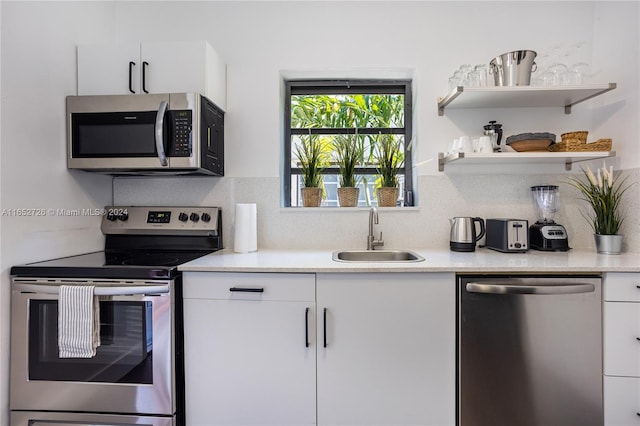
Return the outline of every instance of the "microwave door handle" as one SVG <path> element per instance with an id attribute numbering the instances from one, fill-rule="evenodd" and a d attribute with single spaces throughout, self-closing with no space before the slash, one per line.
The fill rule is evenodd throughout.
<path id="1" fill-rule="evenodd" d="M 168 161 L 165 153 L 164 146 L 163 128 L 164 126 L 164 118 L 168 103 L 167 101 L 161 101 L 156 117 L 155 128 L 155 140 L 157 153 L 161 166 L 168 166 Z"/>

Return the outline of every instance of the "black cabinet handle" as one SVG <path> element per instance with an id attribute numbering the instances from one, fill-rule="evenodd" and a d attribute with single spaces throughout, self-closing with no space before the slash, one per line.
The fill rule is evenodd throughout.
<path id="1" fill-rule="evenodd" d="M 262 293 L 264 292 L 264 288 L 244 287 L 231 287 L 228 291 L 235 292 L 243 292 L 258 293 Z"/>
<path id="2" fill-rule="evenodd" d="M 640 412 L 635 413 L 638 415 L 636 416 L 640 416 Z"/>
<path id="3" fill-rule="evenodd" d="M 324 308 L 323 311 L 323 347 L 326 348 L 327 346 L 327 308 Z"/>
<path id="4" fill-rule="evenodd" d="M 640 341 L 640 337 L 636 337 L 636 340 Z"/>
<path id="5" fill-rule="evenodd" d="M 309 338 L 308 329 L 309 331 L 308 324 L 308 316 L 310 308 L 308 307 L 306 307 L 305 312 L 305 347 L 307 347 L 308 348 L 310 344 L 309 342 Z"/>
<path id="6" fill-rule="evenodd" d="M 132 81 L 133 67 L 135 66 L 135 62 L 131 61 L 129 63 L 129 90 L 131 93 L 135 93 L 135 92 L 132 87 Z"/>
<path id="7" fill-rule="evenodd" d="M 144 61 L 143 62 L 142 81 L 142 91 L 145 93 L 149 93 L 146 88 L 146 68 L 149 64 L 148 62 Z"/>

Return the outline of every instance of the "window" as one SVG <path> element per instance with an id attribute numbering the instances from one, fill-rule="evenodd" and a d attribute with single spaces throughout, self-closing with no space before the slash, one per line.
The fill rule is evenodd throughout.
<path id="1" fill-rule="evenodd" d="M 361 146 L 364 151 L 355 168 L 356 186 L 360 188 L 357 206 L 377 206 L 375 187 L 380 186 L 380 176 L 376 154 L 383 140 L 391 140 L 398 149 L 398 156 L 401 161 L 397 169 L 399 193 L 397 205 L 413 206 L 411 146 L 412 134 L 412 107 L 411 84 L 409 80 L 291 80 L 286 82 L 284 121 L 285 134 L 284 155 L 284 206 L 302 206 L 301 189 L 303 185 L 298 150 L 303 144 L 312 141 L 320 141 L 326 161 L 321 173 L 324 196 L 322 206 L 338 206 L 337 191 L 341 181 L 340 169 L 337 159 L 337 147 L 340 141 Z"/>

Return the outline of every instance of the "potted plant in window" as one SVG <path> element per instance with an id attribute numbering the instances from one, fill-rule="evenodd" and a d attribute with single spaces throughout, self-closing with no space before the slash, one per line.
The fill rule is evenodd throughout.
<path id="1" fill-rule="evenodd" d="M 404 157 L 401 148 L 401 142 L 394 137 L 394 135 L 389 134 L 387 135 L 379 135 L 378 139 L 375 146 L 374 154 L 377 170 L 380 176 L 379 180 L 380 186 L 376 189 L 376 193 L 379 207 L 391 207 L 396 206 L 399 192 L 397 175 L 399 168 L 401 168 L 404 161 Z"/>
<path id="2" fill-rule="evenodd" d="M 625 183 L 627 177 L 620 179 L 621 175 L 614 176 L 612 166 L 608 170 L 605 163 L 602 168 L 597 170 L 595 175 L 589 167 L 581 169 L 587 178 L 585 182 L 575 177 L 570 178 L 569 183 L 580 191 L 583 200 L 589 203 L 591 210 L 589 214 L 582 212 L 584 216 L 590 224 L 594 234 L 597 252 L 603 254 L 621 254 L 623 235 L 618 233 L 624 219 L 623 215 L 620 209 L 620 202 L 624 193 L 631 185 Z"/>
<path id="3" fill-rule="evenodd" d="M 314 139 L 311 134 L 307 137 L 301 138 L 301 143 L 296 146 L 296 152 L 298 163 L 301 173 L 303 188 L 301 188 L 303 207 L 319 207 L 323 198 L 323 185 L 322 172 L 328 164 L 329 160 L 329 153 L 326 142 L 317 138 Z"/>
<path id="4" fill-rule="evenodd" d="M 337 135 L 332 143 L 336 162 L 339 168 L 340 174 L 339 180 L 340 186 L 337 190 L 338 199 L 340 207 L 354 207 L 358 205 L 359 191 L 357 187 L 357 178 L 355 173 L 355 169 L 358 164 L 362 163 L 365 149 L 363 141 L 358 135 L 356 130 L 355 138 L 353 140 L 347 136 Z"/>

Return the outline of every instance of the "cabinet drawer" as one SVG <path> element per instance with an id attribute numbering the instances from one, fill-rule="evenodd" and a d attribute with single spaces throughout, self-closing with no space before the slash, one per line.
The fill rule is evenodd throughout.
<path id="1" fill-rule="evenodd" d="M 308 301 L 313 302 L 315 298 L 315 274 L 257 273 L 209 272 L 185 272 L 184 277 L 184 298 L 229 300 L 298 301 Z"/>
<path id="2" fill-rule="evenodd" d="M 604 408 L 605 426 L 627 426 L 640 425 L 640 394 L 640 378 L 618 377 L 604 377 Z"/>
<path id="3" fill-rule="evenodd" d="M 640 302 L 640 273 L 606 273 L 603 285 L 603 293 L 605 301 L 625 301 Z"/>
<path id="4" fill-rule="evenodd" d="M 604 302 L 604 372 L 608 375 L 633 376 L 640 377 L 640 332 L 640 303 L 622 302 Z"/>

